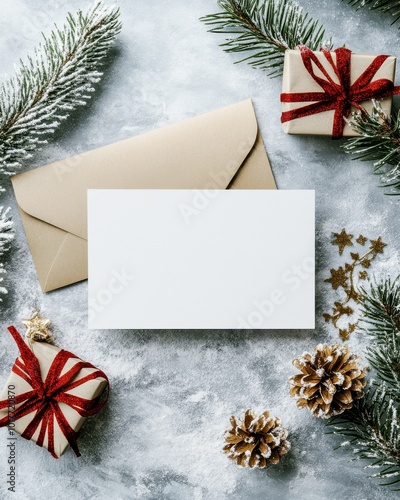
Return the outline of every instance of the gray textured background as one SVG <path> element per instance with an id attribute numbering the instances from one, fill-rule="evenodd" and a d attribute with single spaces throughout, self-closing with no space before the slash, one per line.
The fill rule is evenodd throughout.
<path id="1" fill-rule="evenodd" d="M 279 499 L 369 499 L 398 498 L 368 479 L 359 462 L 350 462 L 350 449 L 333 450 L 339 439 L 325 434 L 324 424 L 297 408 L 288 395 L 287 377 L 292 373 L 291 358 L 321 342 L 337 341 L 337 333 L 320 318 L 336 296 L 323 281 L 337 261 L 336 250 L 329 243 L 330 233 L 345 227 L 357 235 L 361 232 L 372 238 L 381 235 L 388 244 L 385 255 L 374 264 L 375 273 L 398 273 L 398 200 L 384 196 L 369 165 L 353 162 L 328 138 L 285 136 L 280 125 L 280 79 L 270 80 L 264 73 L 243 65 L 233 65 L 234 57 L 223 53 L 218 44 L 223 38 L 209 33 L 197 18 L 217 10 L 214 0 L 149 0 L 121 1 L 123 31 L 109 61 L 107 72 L 90 106 L 73 115 L 49 146 L 34 158 L 31 166 L 37 166 L 248 98 L 252 97 L 278 186 L 282 189 L 316 189 L 317 202 L 317 329 L 313 331 L 204 332 L 184 331 L 87 331 L 86 282 L 44 295 L 40 291 L 11 188 L 2 196 L 2 203 L 13 207 L 17 235 L 8 266 L 9 299 L 1 305 L 3 335 L 0 347 L 0 384 L 6 379 L 17 352 L 4 327 L 27 316 L 36 296 L 47 317 L 52 318 L 59 344 L 107 371 L 113 387 L 109 407 L 87 422 L 80 439 L 81 459 L 77 459 L 71 451 L 58 461 L 32 443 L 18 439 L 17 494 L 11 498 L 93 499 Z M 264 471 L 239 469 L 221 453 L 222 435 L 232 413 L 239 414 L 248 407 L 258 410 L 270 408 L 291 431 L 292 452 L 281 464 Z M 88 2 L 75 0 L 3 0 L 0 9 L 0 79 L 12 73 L 13 65 L 39 41 L 41 31 L 49 32 L 54 21 L 62 22 L 67 11 L 86 6 Z M 337 0 L 304 1 L 300 2 L 323 22 L 337 45 L 344 43 L 355 51 L 397 54 L 398 31 L 384 17 L 365 11 L 359 13 Z M 6 498 L 6 432 L 0 440 L 0 498 Z M 355 334 L 349 344 L 362 355 L 367 340 Z"/>

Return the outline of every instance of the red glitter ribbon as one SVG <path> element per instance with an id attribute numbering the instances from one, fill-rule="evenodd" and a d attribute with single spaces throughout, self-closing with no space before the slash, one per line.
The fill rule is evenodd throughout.
<path id="1" fill-rule="evenodd" d="M 80 456 L 77 444 L 78 433 L 69 424 L 58 403 L 66 403 L 83 417 L 87 417 L 96 414 L 106 403 L 108 398 L 109 386 L 106 398 L 103 402 L 99 402 L 100 396 L 91 400 L 67 393 L 73 389 L 99 377 L 104 378 L 108 384 L 108 379 L 104 372 L 96 368 L 91 364 L 80 360 L 62 375 L 61 374 L 68 360 L 73 359 L 79 359 L 73 354 L 64 350 L 60 350 L 55 357 L 44 381 L 42 380 L 39 361 L 13 326 L 8 328 L 19 349 L 21 357 L 17 359 L 11 370 L 24 380 L 32 387 L 31 391 L 16 395 L 13 404 L 20 405 L 13 413 L 14 421 L 36 411 L 35 416 L 20 436 L 30 440 L 38 428 L 40 428 L 37 445 L 42 446 L 47 432 L 48 442 L 48 449 L 54 458 L 60 458 L 55 454 L 54 441 L 54 418 L 76 455 Z M 76 381 L 72 381 L 82 368 L 91 368 L 96 370 Z M 0 427 L 8 426 L 9 422 L 9 415 L 0 420 Z M 0 409 L 8 408 L 9 400 L 2 400 L 0 404 Z"/>
<path id="2" fill-rule="evenodd" d="M 351 50 L 344 48 L 339 48 L 334 51 L 336 55 L 336 64 L 334 61 L 331 52 L 325 48 L 321 50 L 336 75 L 338 82 L 333 80 L 315 54 L 307 46 L 299 46 L 303 63 L 308 72 L 324 91 L 322 92 L 281 93 L 281 102 L 291 103 L 300 102 L 311 102 L 313 103 L 292 110 L 283 112 L 281 118 L 282 123 L 298 118 L 304 117 L 335 109 L 332 132 L 332 138 L 342 138 L 345 121 L 351 111 L 353 105 L 363 113 L 364 109 L 359 104 L 364 101 L 392 96 L 400 93 L 400 87 L 395 87 L 392 81 L 385 79 L 372 80 L 377 72 L 388 57 L 387 55 L 378 55 L 354 83 L 350 84 Z M 322 73 L 323 77 L 315 74 L 314 65 Z"/>

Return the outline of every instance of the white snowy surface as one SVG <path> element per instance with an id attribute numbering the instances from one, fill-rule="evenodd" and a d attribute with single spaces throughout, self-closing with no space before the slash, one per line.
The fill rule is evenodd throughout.
<path id="1" fill-rule="evenodd" d="M 108 406 L 98 415 L 88 420 L 81 434 L 79 460 L 70 450 L 57 462 L 44 450 L 21 438 L 17 445 L 17 494 L 6 494 L 7 453 L 5 429 L 0 434 L 0 498 L 37 499 L 138 499 L 199 500 L 252 499 L 313 500 L 330 499 L 372 500 L 399 498 L 368 478 L 348 449 L 332 450 L 340 442 L 304 410 L 296 410 L 295 401 L 289 398 L 287 378 L 295 372 L 290 360 L 321 342 L 337 341 L 337 334 L 321 317 L 337 296 L 323 280 L 339 262 L 335 248 L 329 244 L 330 233 L 344 228 L 373 238 L 381 235 L 388 246 L 373 267 L 378 276 L 386 272 L 396 275 L 399 268 L 398 242 L 399 238 L 398 199 L 385 197 L 369 164 L 354 162 L 329 138 L 286 136 L 281 129 L 279 97 L 281 79 L 270 80 L 265 74 L 244 64 L 234 65 L 235 56 L 224 53 L 218 46 L 224 37 L 208 33 L 198 17 L 219 10 L 214 0 L 129 0 L 121 1 L 123 31 L 109 61 L 108 70 L 90 105 L 72 116 L 48 147 L 35 156 L 28 169 L 251 97 L 278 185 L 282 189 L 315 189 L 317 205 L 317 327 L 315 331 L 92 331 L 87 331 L 87 282 L 46 294 L 41 294 L 10 186 L 0 202 L 13 207 L 17 235 L 8 263 L 8 299 L 1 304 L 0 385 L 5 381 L 18 351 L 4 329 L 10 322 L 21 328 L 20 321 L 30 313 L 35 297 L 53 323 L 59 345 L 100 367 L 110 376 L 112 391 Z M 292 450 L 279 465 L 263 471 L 239 469 L 222 454 L 223 436 L 231 414 L 241 415 L 246 408 L 261 410 L 269 408 L 289 430 Z M 54 21 L 61 23 L 67 11 L 88 5 L 87 1 L 3 0 L 0 9 L 0 79 L 7 77 L 15 63 L 40 40 L 40 31 L 49 32 Z M 357 52 L 389 53 L 398 56 L 398 29 L 389 26 L 389 19 L 367 11 L 357 12 L 339 0 L 304 0 L 300 2 L 324 23 L 336 46 L 343 43 Z M 362 356 L 367 340 L 354 334 L 349 345 Z"/>

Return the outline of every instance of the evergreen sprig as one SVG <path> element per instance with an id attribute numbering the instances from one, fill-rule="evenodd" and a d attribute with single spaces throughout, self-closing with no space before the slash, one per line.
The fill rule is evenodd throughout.
<path id="1" fill-rule="evenodd" d="M 367 356 L 371 366 L 375 369 L 379 379 L 387 383 L 390 386 L 388 390 L 397 403 L 400 403 L 400 337 L 399 333 L 391 333 L 393 334 L 388 334 L 386 342 L 380 345 L 374 346 L 367 349 Z"/>
<path id="2" fill-rule="evenodd" d="M 10 244 L 13 239 L 13 233 L 12 229 L 13 227 L 13 223 L 10 212 L 12 210 L 9 208 L 5 209 L 4 207 L 0 206 L 0 257 L 6 253 L 9 250 Z"/>
<path id="3" fill-rule="evenodd" d="M 347 0 L 350 5 L 354 6 L 358 9 L 368 6 L 370 10 L 377 10 L 383 13 L 389 13 L 393 18 L 392 24 L 394 24 L 400 20 L 400 0 Z"/>
<path id="4" fill-rule="evenodd" d="M 364 317 L 362 321 L 364 327 L 362 331 L 372 339 L 372 343 L 367 349 L 367 355 L 371 365 L 375 369 L 379 379 L 387 383 L 389 392 L 390 390 L 396 403 L 400 404 L 400 276 L 393 280 L 389 277 L 382 283 L 370 282 L 370 287 L 367 291 L 364 287 L 360 289 L 363 299 L 363 306 L 362 313 Z"/>
<path id="5" fill-rule="evenodd" d="M 392 335 L 400 332 L 400 275 L 394 281 L 389 275 L 381 284 L 374 281 L 370 282 L 369 288 L 364 287 L 360 287 L 360 292 L 363 298 L 362 322 L 364 326 L 363 331 L 377 344 L 383 344 L 389 340 Z"/>
<path id="6" fill-rule="evenodd" d="M 350 444 L 357 458 L 369 460 L 365 468 L 375 468 L 380 469 L 372 477 L 384 480 L 383 485 L 397 485 L 400 481 L 400 422 L 398 412 L 400 408 L 400 276 L 393 280 L 389 276 L 382 283 L 370 282 L 369 288 L 360 288 L 360 292 L 363 298 L 362 317 L 363 328 L 362 332 L 371 339 L 371 343 L 367 349 L 367 356 L 371 366 L 375 369 L 377 380 L 373 381 L 367 390 L 363 399 L 357 400 L 353 408 L 332 419 L 328 424 L 333 426 L 333 432 L 346 438 L 345 444 Z"/>
<path id="7" fill-rule="evenodd" d="M 391 116 L 386 116 L 379 102 L 373 100 L 373 107 L 370 114 L 364 113 L 360 113 L 353 116 L 349 122 L 355 132 L 361 136 L 349 139 L 343 145 L 344 150 L 348 153 L 354 155 L 354 159 L 373 162 L 374 173 L 380 176 L 382 181 L 382 187 L 390 188 L 387 194 L 400 195 L 400 112 L 393 111 Z"/>
<path id="8" fill-rule="evenodd" d="M 4 207 L 0 207 L 0 275 L 4 275 L 6 273 L 3 260 L 5 255 L 10 249 L 10 244 L 14 237 L 13 228 L 13 223 L 10 212 L 10 208 L 4 210 Z M 0 276 L 0 302 L 2 302 L 1 295 L 7 294 L 7 289 L 1 284 L 4 280 L 3 276 Z"/>
<path id="9" fill-rule="evenodd" d="M 364 398 L 356 401 L 352 409 L 347 411 L 340 415 L 332 418 L 328 424 L 333 428 L 332 433 L 342 435 L 345 439 L 341 446 L 351 445 L 357 459 L 364 459 L 368 461 L 366 469 L 375 468 L 379 469 L 372 477 L 383 480 L 382 486 L 395 485 L 400 482 L 400 430 L 397 407 L 388 393 L 386 386 L 382 383 L 378 385 L 371 384 L 366 391 Z"/>
<path id="10" fill-rule="evenodd" d="M 37 46 L 32 56 L 21 62 L 14 75 L 0 86 L 0 173 L 8 174 L 13 172 L 32 156 L 32 152 L 37 150 L 47 142 L 46 137 L 54 132 L 60 124 L 75 108 L 86 104 L 102 74 L 99 70 L 101 63 L 121 28 L 119 17 L 119 9 L 114 6 L 105 6 L 102 1 L 97 1 L 84 14 L 80 9 L 76 15 L 68 14 L 66 22 L 61 29 L 56 26 L 49 36 L 43 36 L 43 42 Z"/>
<path id="11" fill-rule="evenodd" d="M 270 76 L 278 76 L 282 74 L 284 53 L 287 49 L 294 49 L 301 44 L 305 44 L 313 50 L 319 50 L 322 45 L 330 48 L 332 44 L 330 40 L 324 42 L 325 29 L 318 21 L 313 19 L 297 4 L 290 0 L 286 1 L 274 0 L 218 0 L 218 4 L 223 11 L 200 18 L 206 25 L 213 26 L 209 31 L 213 33 L 222 33 L 231 36 L 221 45 L 226 52 L 239 53 L 245 52 L 250 54 L 236 62 L 246 61 L 253 67 L 268 71 Z"/>

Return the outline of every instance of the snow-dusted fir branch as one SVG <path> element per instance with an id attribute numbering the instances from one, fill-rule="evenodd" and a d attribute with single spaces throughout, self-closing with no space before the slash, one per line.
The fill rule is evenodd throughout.
<path id="1" fill-rule="evenodd" d="M 207 25 L 212 26 L 210 32 L 230 35 L 226 42 L 221 45 L 226 52 L 239 53 L 249 53 L 246 57 L 236 62 L 246 61 L 254 67 L 268 71 L 270 76 L 278 76 L 282 74 L 284 52 L 288 49 L 294 49 L 301 44 L 305 44 L 313 50 L 319 50 L 322 45 L 330 48 L 332 44 L 330 40 L 324 42 L 325 29 L 318 21 L 314 20 L 296 3 L 291 0 L 218 0 L 218 4 L 222 11 L 215 14 L 207 15 L 200 19 Z"/>
<path id="2" fill-rule="evenodd" d="M 385 279 L 382 283 L 370 282 L 369 290 L 363 287 L 360 291 L 363 298 L 362 314 L 363 334 L 368 336 L 373 340 L 367 350 L 368 359 L 375 370 L 379 379 L 387 384 L 388 390 L 391 394 L 396 404 L 400 405 L 400 276 L 393 280 L 389 277 Z"/>
<path id="3" fill-rule="evenodd" d="M 0 207 L 0 302 L 2 302 L 1 295 L 7 294 L 7 290 L 2 284 L 4 280 L 3 276 L 6 272 L 4 268 L 4 255 L 9 251 L 11 242 L 14 238 L 13 227 L 13 223 L 10 212 L 10 208 L 4 210 L 4 207 Z"/>
<path id="4" fill-rule="evenodd" d="M 388 276 L 384 281 L 380 283 L 375 280 L 369 281 L 369 287 L 360 287 L 360 292 L 363 298 L 362 323 L 364 326 L 363 333 L 369 336 L 375 344 L 382 345 L 394 334 L 400 333 L 400 276 L 394 279 Z"/>
<path id="5" fill-rule="evenodd" d="M 385 480 L 383 484 L 400 486 L 400 421 L 398 413 L 400 409 L 400 277 L 393 280 L 389 277 L 380 283 L 370 281 L 368 289 L 364 287 L 359 289 L 362 297 L 362 318 L 361 322 L 364 326 L 362 333 L 370 338 L 371 342 L 367 350 L 368 359 L 376 374 L 378 380 L 372 381 L 363 399 L 357 400 L 352 409 L 347 411 L 338 417 L 333 418 L 328 424 L 334 427 L 333 433 L 345 436 L 345 443 L 351 445 L 355 454 L 359 458 L 368 460 L 367 468 L 373 467 L 378 469 L 374 477 Z"/>
<path id="6" fill-rule="evenodd" d="M 392 20 L 392 24 L 397 23 L 400 19 L 400 0 L 347 0 L 350 5 L 354 6 L 358 9 L 365 7 L 369 7 L 370 10 L 376 10 L 383 13 L 387 13 L 391 15 Z"/>
<path id="7" fill-rule="evenodd" d="M 391 117 L 386 116 L 379 102 L 374 101 L 372 110 L 370 114 L 356 114 L 349 122 L 352 127 L 361 136 L 346 140 L 343 146 L 344 150 L 348 153 L 354 155 L 354 159 L 373 162 L 374 172 L 381 177 L 382 181 L 384 187 L 390 188 L 389 194 L 400 195 L 400 112 L 393 112 Z"/>
<path id="8" fill-rule="evenodd" d="M 71 111 L 87 102 L 102 74 L 99 70 L 102 62 L 121 27 L 118 7 L 104 5 L 102 1 L 96 1 L 85 13 L 80 10 L 75 15 L 68 14 L 65 25 L 61 28 L 57 27 L 38 45 L 33 54 L 20 64 L 14 75 L 0 86 L 0 173 L 11 173 L 20 167 L 22 163 L 31 157 L 32 152 L 47 142 L 46 137 L 54 132 Z"/>
<path id="9" fill-rule="evenodd" d="M 13 239 L 14 235 L 12 230 L 13 226 L 13 223 L 10 212 L 12 210 L 9 208 L 5 209 L 4 207 L 0 206 L 0 257 L 6 253 L 9 250 L 10 244 Z"/>
<path id="10" fill-rule="evenodd" d="M 367 460 L 366 469 L 378 469 L 371 477 L 383 480 L 382 485 L 391 486 L 397 491 L 400 480 L 400 428 L 398 416 L 398 409 L 391 398 L 384 383 L 377 385 L 371 384 L 366 391 L 364 398 L 357 400 L 352 409 L 330 420 L 328 425 L 332 427 L 332 433 L 343 436 L 345 440 L 341 446 L 351 446 L 357 458 Z"/>

